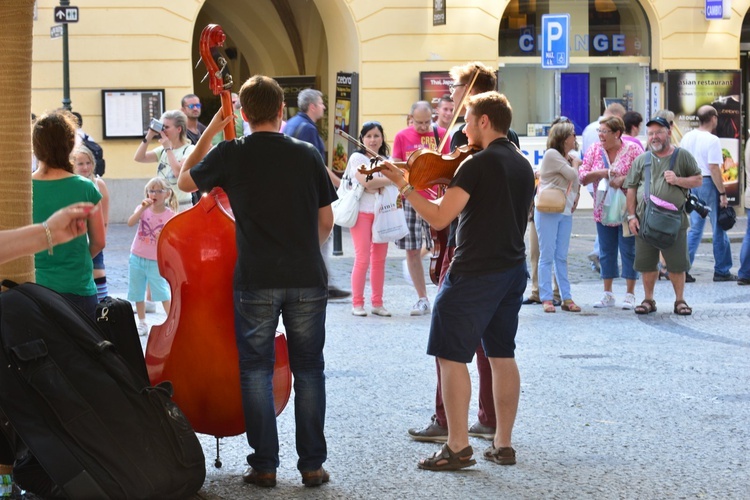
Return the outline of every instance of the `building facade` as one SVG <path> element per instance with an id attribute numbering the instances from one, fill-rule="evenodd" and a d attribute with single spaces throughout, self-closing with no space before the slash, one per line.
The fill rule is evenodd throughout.
<path id="1" fill-rule="evenodd" d="M 357 123 L 380 120 L 390 140 L 404 125 L 410 105 L 420 98 L 420 72 L 442 71 L 474 59 L 499 69 L 499 90 L 507 94 L 514 108 L 513 128 L 521 135 L 522 145 L 532 164 L 538 163 L 545 138 L 533 136 L 556 116 L 564 113 L 582 127 L 599 116 L 607 99 L 617 100 L 646 117 L 667 104 L 670 72 L 737 74 L 741 81 L 738 99 L 745 114 L 748 58 L 743 31 L 750 0 L 687 0 L 299 0 L 192 0 L 154 1 L 79 0 L 79 21 L 68 25 L 68 43 L 70 98 L 73 109 L 83 115 L 84 129 L 104 147 L 112 202 L 112 222 L 124 221 L 138 201 L 144 181 L 155 173 L 155 164 L 137 164 L 132 160 L 139 138 L 105 136 L 106 120 L 128 120 L 127 111 L 105 104 L 104 91 L 162 91 L 164 109 L 177 109 L 184 94 L 196 93 L 204 104 L 202 120 L 208 121 L 219 103 L 202 79 L 206 70 L 199 62 L 199 34 L 208 23 L 221 24 L 227 38 L 223 47 L 228 69 L 234 78 L 234 92 L 251 74 L 260 73 L 276 77 L 305 76 L 329 97 L 335 95 L 337 72 L 358 73 L 358 108 L 353 110 Z M 51 38 L 55 0 L 38 0 L 34 25 L 32 80 L 32 111 L 37 114 L 61 106 L 63 83 L 61 38 Z M 563 69 L 542 69 L 544 36 L 542 15 L 568 15 L 569 64 Z M 329 118 L 322 130 L 330 145 L 334 120 Z M 748 126 L 742 118 L 739 145 L 744 144 Z M 443 24 L 435 23 L 435 12 L 444 12 Z M 719 6 L 722 19 L 708 20 Z"/>

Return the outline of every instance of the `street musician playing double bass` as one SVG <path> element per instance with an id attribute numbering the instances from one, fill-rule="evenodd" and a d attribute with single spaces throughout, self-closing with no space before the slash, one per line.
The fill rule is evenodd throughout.
<path id="1" fill-rule="evenodd" d="M 492 388 L 492 377 L 490 365 L 481 343 L 476 350 L 476 361 L 479 380 L 479 392 L 478 396 L 479 408 L 476 422 L 469 427 L 468 432 L 470 436 L 492 440 L 495 433 L 495 415 Z M 451 96 L 457 106 L 461 106 L 462 101 L 470 96 L 496 89 L 497 81 L 494 70 L 480 62 L 474 62 L 451 68 L 450 73 L 454 83 L 450 86 Z M 429 424 L 422 428 L 413 428 L 408 430 L 410 437 L 418 441 L 445 442 L 448 433 L 446 415 L 442 397 L 440 365 L 436 358 L 437 374 L 437 383 L 435 403 L 435 412 Z M 456 230 L 458 223 L 457 218 L 450 225 L 446 251 L 439 272 L 439 282 L 442 283 L 453 257 L 456 245 Z M 466 123 L 454 128 L 451 140 L 450 150 L 455 151 L 458 147 L 467 145 L 469 141 L 463 130 Z M 518 135 L 510 128 L 506 137 L 518 147 Z M 473 78 L 474 82 L 469 90 L 468 85 Z M 457 114 L 464 110 L 456 109 Z"/>
<path id="2" fill-rule="evenodd" d="M 231 123 L 234 114 L 224 117 L 219 110 L 184 163 L 177 183 L 181 190 L 207 192 L 218 186 L 226 192 L 236 221 L 237 261 L 234 276 L 235 330 L 239 354 L 241 384 L 247 441 L 254 451 L 247 458 L 249 466 L 243 477 L 244 482 L 266 487 L 276 486 L 276 470 L 279 465 L 279 446 L 272 385 L 274 365 L 274 341 L 279 318 L 282 312 L 288 341 L 290 366 L 294 377 L 297 451 L 299 456 L 297 466 L 305 486 L 316 486 L 329 481 L 329 474 L 322 466 L 328 456 L 324 428 L 326 404 L 323 351 L 328 287 L 327 274 L 320 248 L 331 232 L 333 224 L 331 205 L 336 196 L 321 155 L 313 145 L 279 133 L 283 113 L 284 99 L 282 87 L 270 77 L 255 75 L 243 84 L 239 93 L 243 118 L 249 122 L 253 134 L 233 141 L 222 142 L 209 152 L 213 137 Z"/>
<path id="3" fill-rule="evenodd" d="M 485 459 L 501 465 L 511 465 L 517 463 L 511 437 L 519 399 L 520 379 L 514 355 L 518 315 L 526 284 L 526 270 L 524 237 L 534 189 L 534 176 L 531 166 L 518 149 L 507 138 L 513 112 L 505 96 L 493 91 L 471 96 L 466 107 L 464 135 L 482 150 L 466 159 L 457 170 L 444 196 L 435 202 L 422 198 L 404 178 L 404 173 L 392 163 L 383 162 L 380 171 L 396 184 L 422 218 L 438 229 L 444 228 L 458 216 L 457 247 L 453 261 L 436 298 L 432 316 L 427 353 L 437 357 L 442 376 L 441 384 L 447 419 L 448 434 L 446 442 L 440 451 L 418 463 L 418 468 L 438 471 L 455 470 L 474 465 L 473 450 L 468 441 L 468 413 L 471 383 L 467 366 L 481 341 L 490 363 L 495 397 L 496 431 L 493 442 L 482 454 Z"/>

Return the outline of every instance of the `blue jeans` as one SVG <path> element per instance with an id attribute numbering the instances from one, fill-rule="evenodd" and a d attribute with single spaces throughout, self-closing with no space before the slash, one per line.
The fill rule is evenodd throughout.
<path id="1" fill-rule="evenodd" d="M 713 230 L 714 273 L 718 275 L 729 275 L 732 264 L 732 259 L 729 239 L 726 233 L 717 223 L 717 219 L 720 206 L 719 193 L 710 177 L 703 177 L 702 186 L 692 189 L 693 193 L 711 209 L 708 216 Z M 694 261 L 695 255 L 703 235 L 706 219 L 703 218 L 694 210 L 690 215 L 690 228 L 688 234 L 688 250 L 691 267 Z"/>
<path id="2" fill-rule="evenodd" d="M 254 452 L 247 457 L 248 464 L 259 472 L 274 472 L 279 465 L 279 447 L 272 384 L 275 356 L 275 334 L 280 314 L 282 314 L 288 342 L 290 366 L 294 380 L 296 442 L 299 470 L 305 472 L 319 469 L 328 456 L 324 432 L 326 401 L 323 348 L 325 343 L 325 327 L 327 296 L 327 287 L 321 286 L 312 288 L 266 289 L 234 292 L 235 316 L 235 331 L 239 355 L 241 386 L 247 439 Z"/>
<path id="3" fill-rule="evenodd" d="M 627 279 L 636 280 L 638 275 L 633 266 L 635 258 L 635 237 L 624 237 L 622 227 L 620 226 L 605 226 L 598 222 L 596 224 L 600 245 L 600 257 L 601 279 L 611 279 L 621 277 Z M 618 267 L 618 248 L 622 264 L 622 274 L 620 274 Z"/>
<path id="4" fill-rule="evenodd" d="M 746 233 L 743 240 L 740 252 L 740 267 L 738 273 L 738 277 L 744 279 L 750 279 L 750 224 L 747 225 Z"/>
<path id="5" fill-rule="evenodd" d="M 553 301 L 552 277 L 553 261 L 555 275 L 562 300 L 572 299 L 568 271 L 567 259 L 572 228 L 572 215 L 565 215 L 561 213 L 546 213 L 535 210 L 534 217 L 540 252 L 538 268 L 539 278 L 539 296 L 542 301 Z"/>

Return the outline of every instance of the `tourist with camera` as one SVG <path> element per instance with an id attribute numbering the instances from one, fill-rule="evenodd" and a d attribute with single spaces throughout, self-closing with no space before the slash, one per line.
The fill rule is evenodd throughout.
<path id="1" fill-rule="evenodd" d="M 688 217 L 684 210 L 687 190 L 701 185 L 702 179 L 701 172 L 693 156 L 685 150 L 675 148 L 670 141 L 671 132 L 669 122 L 662 118 L 656 117 L 647 122 L 647 139 L 650 150 L 644 153 L 634 160 L 624 185 L 627 189 L 627 221 L 630 232 L 636 236 L 634 269 L 642 273 L 645 299 L 635 309 L 636 314 L 647 314 L 657 311 L 657 306 L 653 296 L 658 273 L 659 251 L 663 255 L 669 270 L 669 277 L 675 293 L 674 314 L 689 315 L 693 312 L 684 299 L 685 274 L 690 268 L 687 246 Z M 673 242 L 668 246 L 659 245 L 645 240 L 641 232 L 645 225 L 644 216 L 647 206 L 652 203 L 666 208 L 671 206 L 680 216 Z M 644 197 L 647 189 L 650 196 Z"/>
<path id="2" fill-rule="evenodd" d="M 169 110 L 162 114 L 160 120 L 152 119 L 148 129 L 142 141 L 137 148 L 134 158 L 136 162 L 143 163 L 158 162 L 156 176 L 165 179 L 177 197 L 180 212 L 192 207 L 192 195 L 177 188 L 177 181 L 183 162 L 195 147 L 187 136 L 187 117 L 181 110 Z M 159 141 L 160 145 L 151 151 L 147 151 L 148 143 L 155 138 Z"/>
<path id="3" fill-rule="evenodd" d="M 738 277 L 731 273 L 732 259 L 730 242 L 725 230 L 717 222 L 720 209 L 728 206 L 728 201 L 723 182 L 721 167 L 723 163 L 722 149 L 719 138 L 714 133 L 718 123 L 718 111 L 710 105 L 705 105 L 698 108 L 697 115 L 700 123 L 699 127 L 688 132 L 682 138 L 681 147 L 693 155 L 702 173 L 702 184 L 692 190 L 691 197 L 685 208 L 695 209 L 690 211 L 690 229 L 688 233 L 688 249 L 691 267 L 704 232 L 706 215 L 710 218 L 713 234 L 713 243 L 714 269 L 713 282 L 736 281 Z M 689 281 L 695 281 L 689 277 Z"/>

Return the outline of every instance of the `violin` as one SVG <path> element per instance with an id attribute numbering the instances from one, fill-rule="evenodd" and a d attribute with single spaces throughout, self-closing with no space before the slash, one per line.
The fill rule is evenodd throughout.
<path id="1" fill-rule="evenodd" d="M 389 162 L 403 170 L 406 180 L 417 190 L 428 189 L 435 185 L 448 185 L 460 164 L 479 149 L 473 146 L 465 145 L 457 148 L 449 154 L 445 155 L 429 149 L 420 149 L 412 152 L 406 162 Z M 363 165 L 357 170 L 361 173 L 366 175 L 368 180 L 372 178 L 373 174 L 381 171 L 386 168 L 378 163 L 386 160 L 353 137 L 337 128 L 335 132 L 359 147 L 368 153 L 371 158 L 371 164 L 369 168 Z"/>
<path id="2" fill-rule="evenodd" d="M 150 381 L 154 385 L 166 380 L 172 381 L 175 402 L 187 417 L 195 431 L 215 436 L 217 440 L 216 467 L 222 467 L 219 455 L 219 438 L 244 433 L 245 426 L 239 368 L 239 359 L 234 330 L 233 273 L 237 257 L 235 221 L 225 193 L 218 188 L 202 196 L 197 205 L 175 216 L 166 223 L 157 241 L 157 261 L 160 273 L 169 282 L 172 295 L 171 307 L 166 322 L 152 328 L 148 339 L 145 356 Z M 212 90 L 221 96 L 223 113 L 232 113 L 230 91 L 221 75 L 223 71 L 212 57 L 211 48 L 223 44 L 225 37 L 219 25 L 208 25 L 203 31 L 200 42 L 201 57 L 208 68 Z M 275 340 L 276 358 L 273 377 L 273 391 L 276 415 L 280 414 L 290 398 L 292 379 L 286 337 L 277 331 Z M 232 123 L 224 129 L 225 139 L 233 139 L 236 133 Z"/>

